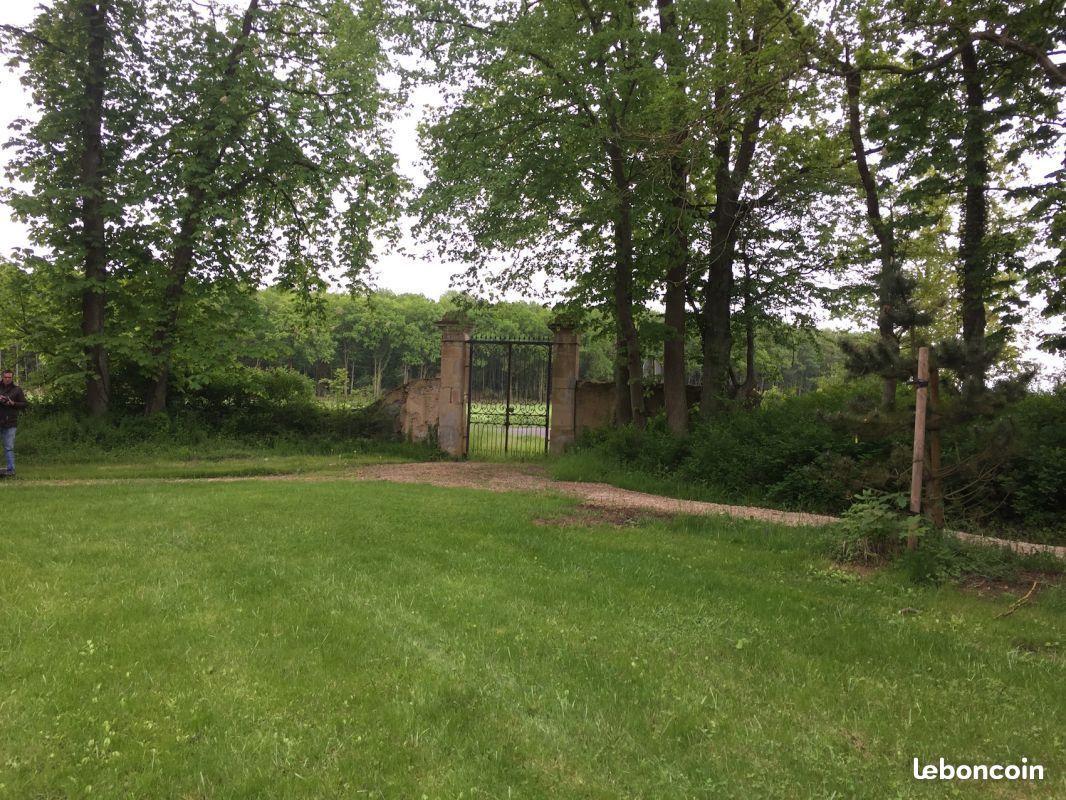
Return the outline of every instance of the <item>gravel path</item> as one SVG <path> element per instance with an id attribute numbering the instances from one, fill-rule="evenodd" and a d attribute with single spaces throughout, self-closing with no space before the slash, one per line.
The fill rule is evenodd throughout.
<path id="1" fill-rule="evenodd" d="M 605 484 L 551 480 L 539 466 L 473 462 L 424 462 L 368 466 L 356 470 L 355 477 L 405 483 L 419 483 L 445 487 L 476 488 L 499 492 L 518 491 L 549 491 L 579 498 L 588 506 L 610 510 L 641 511 L 657 514 L 720 515 L 767 521 L 792 526 L 817 526 L 837 521 L 835 517 L 813 514 L 676 499 L 618 488 Z"/>
<path id="2" fill-rule="evenodd" d="M 839 518 L 833 516 L 678 499 L 624 489 L 600 483 L 556 481 L 549 478 L 544 466 L 533 464 L 470 462 L 450 462 L 419 462 L 363 466 L 351 472 L 307 475 L 287 474 L 252 476 L 225 476 L 198 478 L 154 478 L 38 480 L 26 481 L 25 485 L 65 486 L 122 483 L 201 483 L 259 481 L 315 482 L 345 480 L 381 480 L 399 483 L 416 483 L 447 487 L 472 488 L 500 492 L 553 492 L 581 499 L 585 506 L 606 511 L 666 515 L 681 514 L 703 516 L 723 515 L 737 518 L 767 521 L 788 526 L 818 526 L 837 522 Z M 982 545 L 1003 547 L 1023 554 L 1048 553 L 1066 560 L 1066 547 L 1008 540 L 956 531 L 946 531 L 962 540 Z"/>
<path id="3" fill-rule="evenodd" d="M 789 526 L 817 526 L 837 522 L 839 517 L 671 498 L 616 487 L 600 483 L 557 481 L 551 480 L 542 466 L 475 462 L 420 462 L 369 466 L 358 469 L 354 474 L 355 478 L 405 483 L 419 483 L 445 487 L 475 488 L 498 492 L 519 491 L 541 491 L 556 492 L 581 499 L 587 506 L 612 511 L 645 512 L 654 514 L 721 515 L 744 519 L 761 520 Z M 983 545 L 1004 547 L 1023 554 L 1045 552 L 1066 560 L 1066 546 L 1056 546 L 1007 540 L 955 531 L 947 531 L 962 540 Z"/>

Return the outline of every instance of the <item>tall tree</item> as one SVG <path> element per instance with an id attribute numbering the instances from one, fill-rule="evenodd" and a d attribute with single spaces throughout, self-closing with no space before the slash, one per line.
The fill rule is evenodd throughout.
<path id="1" fill-rule="evenodd" d="M 841 244 L 835 240 L 839 230 L 835 220 L 844 212 L 844 203 L 827 191 L 825 185 L 810 184 L 784 198 L 781 203 L 754 211 L 746 216 L 738 240 L 738 267 L 735 286 L 733 325 L 742 342 L 742 377 L 731 374 L 734 394 L 748 407 L 758 402 L 757 337 L 761 334 L 791 335 L 815 330 L 818 309 L 834 310 L 839 303 L 833 284 L 840 282 L 844 252 Z"/>
<path id="2" fill-rule="evenodd" d="M 575 282 L 575 293 L 610 309 L 616 326 L 616 417 L 642 426 L 646 417 L 636 308 L 646 295 L 649 278 L 637 245 L 646 230 L 649 183 L 641 154 L 646 96 L 661 76 L 648 53 L 648 33 L 640 18 L 640 5 L 632 0 L 589 0 L 576 5 L 558 0 L 518 6 L 503 2 L 461 3 L 427 0 L 416 5 L 415 26 L 420 51 L 437 64 L 433 79 L 455 88 L 425 137 L 433 174 L 418 204 L 424 233 L 448 231 L 452 254 L 471 262 L 477 274 L 490 258 L 506 252 L 513 261 L 496 281 L 503 286 L 533 279 L 542 271 Z"/>
<path id="3" fill-rule="evenodd" d="M 692 40 L 699 43 L 700 55 L 687 77 L 693 93 L 706 102 L 706 111 L 692 137 L 700 143 L 691 175 L 696 205 L 705 213 L 706 223 L 701 232 L 702 269 L 692 271 L 688 299 L 696 307 L 702 352 L 701 414 L 707 418 L 725 407 L 731 398 L 732 308 L 737 240 L 747 214 L 778 201 L 789 187 L 812 176 L 826 159 L 824 122 L 816 119 L 817 85 L 802 74 L 802 55 L 785 17 L 773 2 L 745 0 L 725 6 L 710 2 L 693 6 Z"/>
<path id="4" fill-rule="evenodd" d="M 8 202 L 29 224 L 36 248 L 25 263 L 45 278 L 39 285 L 64 309 L 72 305 L 61 298 L 77 293 L 80 318 L 63 309 L 68 333 L 54 342 L 54 353 L 86 376 L 87 404 L 94 413 L 105 410 L 119 370 L 124 393 L 139 391 L 147 412 L 162 410 L 175 378 L 183 389 L 198 385 L 203 362 L 194 352 L 206 332 L 192 328 L 226 316 L 199 314 L 190 303 L 216 304 L 220 292 L 230 291 L 236 301 L 261 282 L 274 277 L 308 295 L 323 289 L 325 272 L 358 281 L 372 258 L 371 237 L 388 231 L 402 187 L 388 148 L 386 123 L 397 98 L 378 81 L 387 64 L 381 38 L 384 16 L 375 0 L 356 7 L 330 1 L 248 0 L 241 10 L 219 0 L 60 0 L 26 29 L 6 28 L 5 46 L 33 92 L 40 119 L 17 123 L 12 174 L 32 188 L 8 191 Z"/>
<path id="5" fill-rule="evenodd" d="M 690 252 L 689 125 L 686 89 L 687 62 L 688 56 L 674 0 L 657 0 L 658 21 L 667 76 L 666 80 L 668 128 L 666 136 L 669 171 L 667 186 L 670 213 L 666 217 L 669 242 L 664 292 L 664 320 L 666 328 L 663 356 L 664 404 L 668 428 L 676 435 L 687 432 L 688 418 L 685 344 L 687 336 L 686 309 Z"/>
<path id="6" fill-rule="evenodd" d="M 867 71 L 860 62 L 884 64 L 902 45 L 901 33 L 890 26 L 877 25 L 876 34 L 868 30 L 869 20 L 881 20 L 885 15 L 885 5 L 874 0 L 867 3 L 846 3 L 836 6 L 820 35 L 795 13 L 788 13 L 790 29 L 803 40 L 809 67 L 818 73 L 839 78 L 843 88 L 844 129 L 865 209 L 865 218 L 876 243 L 874 259 L 877 263 L 872 294 L 876 304 L 877 339 L 872 345 L 842 340 L 852 372 L 878 374 L 882 381 L 881 408 L 887 411 L 894 409 L 897 383 L 909 374 L 909 367 L 901 362 L 900 339 L 923 320 L 917 314 L 912 298 L 915 282 L 906 272 L 900 238 L 900 229 L 908 229 L 907 209 L 898 205 L 898 195 L 890 178 L 880 174 L 879 164 L 871 159 L 884 148 L 871 145 L 867 90 L 871 77 L 885 82 L 884 73 Z M 783 3 L 777 0 L 783 12 L 788 11 Z M 882 93 L 891 96 L 882 85 Z"/>
<path id="7" fill-rule="evenodd" d="M 139 38 L 144 22 L 143 5 L 133 0 L 61 0 L 39 13 L 28 27 L 2 26 L 3 50 L 12 57 L 10 63 L 31 90 L 37 118 L 17 120 L 9 146 L 15 150 L 8 172 L 16 182 L 4 194 L 17 217 L 27 223 L 35 250 L 21 255 L 28 265 L 51 275 L 54 292 L 78 297 L 77 333 L 68 329 L 65 343 L 55 343 L 74 368 L 84 376 L 85 407 L 96 416 L 108 411 L 110 390 L 109 337 L 106 327 L 109 267 L 118 254 L 111 252 L 111 241 L 128 199 L 123 170 L 125 155 L 137 145 L 137 134 L 130 118 L 145 98 L 136 73 L 136 60 L 141 53 Z"/>
<path id="8" fill-rule="evenodd" d="M 322 289 L 321 272 L 333 266 L 354 280 L 368 266 L 370 234 L 388 224 L 400 185 L 394 173 L 383 126 L 391 100 L 377 80 L 386 63 L 379 39 L 381 17 L 374 8 L 353 9 L 324 0 L 295 5 L 274 0 L 249 0 L 241 15 L 230 19 L 223 36 L 214 34 L 217 17 L 227 18 L 220 6 L 210 18 L 191 7 L 184 9 L 184 19 L 194 19 L 193 44 L 201 43 L 201 57 L 178 93 L 183 109 L 171 109 L 179 121 L 157 155 L 159 166 L 173 177 L 158 200 L 165 229 L 162 293 L 151 335 L 146 413 L 158 412 L 165 407 L 187 281 L 196 274 L 258 281 L 264 277 L 260 261 L 274 257 L 283 283 L 306 293 Z M 171 16 L 171 25 L 179 30 L 183 19 Z"/>
<path id="9" fill-rule="evenodd" d="M 957 347 L 942 347 L 945 355 L 957 352 L 956 365 L 967 397 L 974 398 L 983 393 L 991 367 L 1000 356 L 1011 330 L 1006 324 L 989 334 L 988 317 L 1002 297 L 1011 297 L 1012 270 L 1029 235 L 990 215 L 990 193 L 999 193 L 1018 210 L 1017 219 L 1052 187 L 1028 185 L 1023 174 L 1025 159 L 1054 151 L 1062 136 L 1054 123 L 1061 113 L 1061 92 L 1066 76 L 1047 54 L 1062 46 L 1065 31 L 1059 3 L 922 3 L 900 5 L 893 22 L 908 35 L 910 46 L 904 51 L 902 63 L 870 65 L 904 76 L 893 91 L 891 124 L 885 126 L 886 159 L 911 184 L 904 196 L 951 195 L 957 208 L 958 230 L 957 264 L 961 333 Z"/>

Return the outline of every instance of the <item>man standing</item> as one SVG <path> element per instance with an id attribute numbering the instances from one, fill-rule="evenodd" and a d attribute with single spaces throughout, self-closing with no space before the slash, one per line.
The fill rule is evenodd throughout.
<path id="1" fill-rule="evenodd" d="M 14 373 L 10 370 L 4 370 L 0 379 L 0 435 L 6 460 L 7 473 L 0 473 L 12 478 L 15 474 L 15 462 L 14 449 L 18 412 L 26 407 L 27 403 L 23 389 L 14 383 Z"/>

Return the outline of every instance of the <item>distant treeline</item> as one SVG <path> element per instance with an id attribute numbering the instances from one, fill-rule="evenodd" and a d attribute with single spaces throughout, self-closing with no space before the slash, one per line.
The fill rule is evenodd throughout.
<path id="1" fill-rule="evenodd" d="M 435 300 L 419 294 L 398 294 L 386 291 L 319 294 L 311 304 L 293 292 L 272 288 L 250 293 L 208 321 L 191 324 L 186 338 L 195 337 L 195 343 L 175 352 L 173 376 L 174 401 L 205 393 L 213 386 L 239 384 L 247 371 L 286 370 L 305 376 L 317 396 L 354 405 L 369 403 L 387 391 L 413 379 L 438 375 L 441 335 L 436 323 L 447 314 L 461 313 L 469 319 L 476 336 L 500 338 L 551 338 L 552 310 L 532 302 L 479 303 L 454 292 Z M 779 326 L 761 331 L 753 354 L 758 393 L 773 389 L 798 394 L 814 388 L 822 377 L 844 374 L 843 341 L 861 341 L 862 336 L 807 328 Z M 45 317 L 28 318 L 17 313 L 22 302 L 31 299 L 12 291 L 0 301 L 7 313 L 0 317 L 0 363 L 16 370 L 19 380 L 60 405 L 77 405 L 82 381 L 62 359 L 34 348 L 34 338 L 19 335 L 46 322 Z M 606 382 L 613 379 L 614 346 L 608 320 L 591 313 L 581 326 L 580 378 Z M 115 361 L 112 365 L 112 398 L 124 408 L 136 409 L 145 388 L 136 360 Z M 646 342 L 644 368 L 650 384 L 660 371 L 658 342 Z M 700 380 L 699 364 L 690 364 L 689 379 L 694 384 Z M 744 353 L 738 348 L 736 370 L 743 372 Z M 10 280 L 13 267 L 0 267 Z M 222 330 L 217 324 L 220 318 L 229 322 Z"/>

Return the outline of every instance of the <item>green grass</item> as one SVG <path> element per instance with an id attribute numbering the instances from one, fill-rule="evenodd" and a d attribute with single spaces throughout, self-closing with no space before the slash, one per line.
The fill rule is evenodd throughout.
<path id="1" fill-rule="evenodd" d="M 543 433 L 539 435 L 510 431 L 507 437 L 508 451 L 504 452 L 505 429 L 503 425 L 476 424 L 471 427 L 468 448 L 468 456 L 477 460 L 506 461 L 541 460 L 547 456 L 546 442 Z"/>
<path id="2" fill-rule="evenodd" d="M 655 474 L 620 463 L 593 449 L 574 449 L 548 461 L 548 472 L 554 480 L 604 483 L 626 489 L 682 499 L 695 500 L 733 505 L 743 505 L 791 511 L 811 511 L 766 496 L 766 492 L 756 486 L 747 492 L 725 491 L 718 487 L 683 480 L 667 475 Z M 1053 545 L 1066 545 L 1066 535 L 1061 527 L 1043 527 L 989 521 L 982 525 L 966 522 L 954 525 L 948 519 L 948 527 L 961 528 L 973 534 L 1011 540 Z"/>
<path id="3" fill-rule="evenodd" d="M 572 513 L 571 501 L 551 497 L 325 480 L 320 482 L 145 483 L 80 485 L 0 484 L 5 517 L 0 546 L 0 797 L 387 798 L 589 797 L 892 798 L 959 796 L 1053 797 L 1066 795 L 1066 635 L 1062 588 L 1048 589 L 1008 618 L 996 619 L 1011 598 L 985 600 L 950 589 L 915 589 L 891 571 L 864 578 L 832 567 L 823 556 L 826 532 L 722 519 L 680 519 L 620 527 L 545 525 L 542 520 Z M 913 756 L 970 762 L 1043 762 L 1050 778 L 1041 786 L 916 784 L 909 776 Z"/>
<path id="4" fill-rule="evenodd" d="M 43 457 L 18 455 L 18 482 L 38 480 L 137 479 L 245 477 L 291 474 L 339 475 L 366 464 L 389 463 L 437 458 L 440 454 L 423 445 L 398 442 L 355 441 L 339 444 L 335 452 L 301 452 L 299 448 L 282 446 L 270 447 L 215 441 L 208 442 L 205 446 L 133 447 L 96 453 L 74 452 L 65 457 L 57 455 Z"/>
<path id="5" fill-rule="evenodd" d="M 237 455 L 210 459 L 190 458 L 133 458 L 111 461 L 33 464 L 19 468 L 19 481 L 46 480 L 121 479 L 154 479 L 232 477 L 247 477 L 277 475 L 339 475 L 366 464 L 403 462 L 410 459 L 387 453 L 354 453 L 331 455 Z"/>

